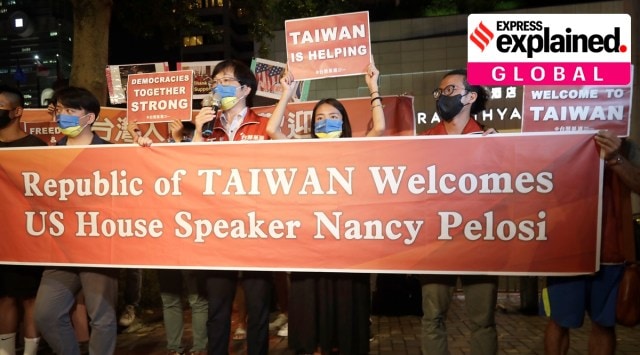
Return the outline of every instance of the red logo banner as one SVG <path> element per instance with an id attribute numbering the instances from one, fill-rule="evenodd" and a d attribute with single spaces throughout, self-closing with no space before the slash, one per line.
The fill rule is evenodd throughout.
<path id="1" fill-rule="evenodd" d="M 384 96 L 383 98 L 387 129 L 384 135 L 415 135 L 413 96 Z M 123 108 L 101 107 L 100 116 L 92 128 L 100 137 L 113 143 L 133 143 L 133 139 L 127 130 L 127 110 Z M 58 128 L 51 114 L 45 109 L 26 109 L 21 120 L 24 130 L 39 137 L 52 145 L 63 137 Z M 286 118 L 281 130 L 290 137 L 308 138 L 310 134 L 310 118 L 316 101 L 290 103 L 287 107 Z M 370 98 L 340 99 L 349 115 L 354 137 L 364 137 L 371 128 Z M 144 136 L 150 138 L 154 142 L 167 142 L 169 136 L 167 123 L 162 122 L 154 123 L 140 123 L 139 126 Z M 251 108 L 261 116 L 269 117 L 274 108 L 272 105 Z M 198 114 L 197 110 L 190 114 L 194 117 Z"/>

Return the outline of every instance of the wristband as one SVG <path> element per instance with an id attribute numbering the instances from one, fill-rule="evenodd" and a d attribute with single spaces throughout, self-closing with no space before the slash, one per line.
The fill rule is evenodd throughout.
<path id="1" fill-rule="evenodd" d="M 382 97 L 378 96 L 376 97 L 371 99 L 371 103 L 372 105 L 375 100 L 380 100 L 381 103 L 382 101 Z"/>

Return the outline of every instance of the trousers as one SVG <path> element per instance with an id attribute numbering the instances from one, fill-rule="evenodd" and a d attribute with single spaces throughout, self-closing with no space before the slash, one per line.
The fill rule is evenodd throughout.
<path id="1" fill-rule="evenodd" d="M 69 313 L 75 302 L 75 296 L 81 289 L 85 296 L 87 312 L 90 319 L 91 334 L 89 344 L 90 353 L 97 355 L 110 355 L 114 353 L 116 345 L 117 329 L 116 308 L 118 284 L 117 275 L 118 269 L 82 268 L 51 268 L 44 271 L 39 289 L 36 297 L 34 314 L 35 322 L 43 337 L 57 354 L 74 355 L 79 355 L 80 351 L 72 325 Z"/>
<path id="2" fill-rule="evenodd" d="M 208 349 L 208 354 L 223 355 L 228 354 L 231 322 L 232 308 L 238 281 L 244 290 L 246 300 L 247 320 L 247 355 L 267 355 L 269 343 L 269 318 L 272 283 L 272 272 L 264 272 L 244 271 L 240 280 L 238 271 L 207 271 L 206 286 L 209 308 L 207 326 L 209 344 Z"/>
<path id="3" fill-rule="evenodd" d="M 187 291 L 187 300 L 191 309 L 192 317 L 193 344 L 191 348 L 192 352 L 207 350 L 207 335 L 206 326 L 208 311 L 208 304 L 205 295 L 202 275 L 202 271 L 194 270 L 167 270 L 161 269 L 157 271 L 163 309 L 163 314 L 167 343 L 167 349 L 181 353 L 185 350 L 182 343 L 182 339 L 184 327 L 183 318 L 184 320 L 182 299 L 183 289 Z"/>
<path id="4" fill-rule="evenodd" d="M 495 319 L 495 309 L 497 301 L 497 291 L 498 277 L 483 275 L 465 275 L 459 276 L 462 283 L 465 300 L 465 306 L 471 330 L 471 355 L 488 355 L 497 354 L 497 335 Z M 422 352 L 426 355 L 434 354 L 439 355 L 449 354 L 445 322 L 456 284 L 458 276 L 452 275 L 420 275 L 422 290 L 422 307 L 423 311 L 422 326 Z"/>

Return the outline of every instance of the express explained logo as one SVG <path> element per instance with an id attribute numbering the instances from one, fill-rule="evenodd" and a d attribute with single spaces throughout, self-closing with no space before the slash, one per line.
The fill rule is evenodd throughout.
<path id="1" fill-rule="evenodd" d="M 533 58 L 534 54 L 541 53 L 625 53 L 628 49 L 627 45 L 621 44 L 620 27 L 613 27 L 612 32 L 603 35 L 598 33 L 594 34 L 573 33 L 572 27 L 566 27 L 563 33 L 552 33 L 551 28 L 543 25 L 542 21 L 496 21 L 496 32 L 504 32 L 496 37 L 495 44 L 496 49 L 502 53 L 526 53 L 527 58 Z M 495 34 L 481 21 L 468 38 L 483 52 L 488 47 Z M 519 32 L 531 32 L 523 34 Z"/>
<path id="2" fill-rule="evenodd" d="M 480 23 L 474 30 L 470 36 L 470 40 L 482 51 L 486 48 L 494 36 L 493 32 L 492 32 L 484 25 L 482 21 Z"/>
<path id="3" fill-rule="evenodd" d="M 468 56 L 467 65 L 469 83 L 477 85 L 628 85 L 631 80 L 631 17 L 627 14 L 471 14 L 468 18 L 467 49 Z"/>

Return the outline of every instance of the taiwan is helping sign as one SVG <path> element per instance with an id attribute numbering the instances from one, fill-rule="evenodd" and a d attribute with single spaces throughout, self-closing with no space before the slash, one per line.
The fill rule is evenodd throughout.
<path id="1" fill-rule="evenodd" d="M 631 81 L 631 17 L 627 14 L 473 14 L 468 17 L 468 79 L 471 84 L 488 85 L 625 85 Z"/>
<path id="2" fill-rule="evenodd" d="M 371 59 L 371 49 L 368 12 L 357 12 L 353 13 L 300 19 L 285 21 L 285 31 L 288 63 L 289 69 L 297 80 L 364 74 Z"/>

